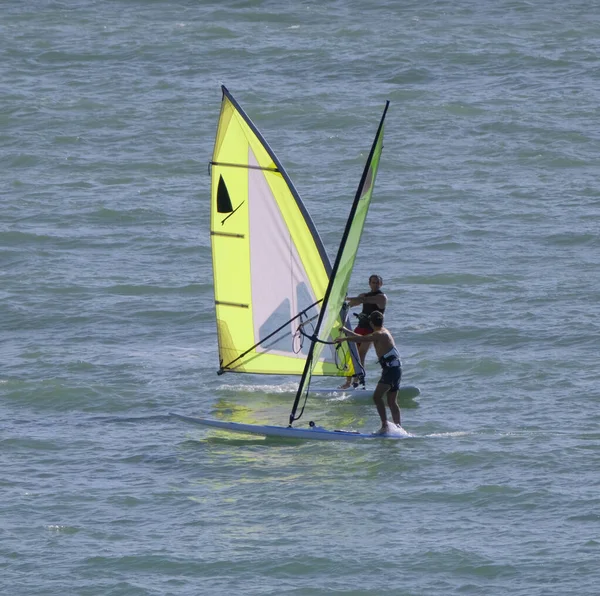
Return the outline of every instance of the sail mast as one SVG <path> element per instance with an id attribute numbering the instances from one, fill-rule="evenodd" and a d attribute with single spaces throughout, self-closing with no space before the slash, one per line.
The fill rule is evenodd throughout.
<path id="1" fill-rule="evenodd" d="M 387 100 L 386 104 L 355 196 L 340 244 L 321 307 L 302 375 L 289 418 L 290 427 L 296 419 L 296 412 L 306 384 L 313 368 L 313 360 L 319 335 L 336 280 L 343 257 L 346 257 L 346 262 L 350 265 L 349 270 L 345 271 L 345 279 L 338 291 L 342 289 L 344 298 L 358 245 L 366 217 L 366 212 L 371 198 L 382 145 L 383 125 L 390 102 Z M 358 228 L 353 231 L 353 225 L 360 201 L 366 197 L 367 201 L 366 207 L 361 219 L 357 223 Z M 352 231 L 355 246 L 350 246 L 351 254 L 345 255 L 345 250 Z M 377 149 L 380 153 L 375 157 Z"/>

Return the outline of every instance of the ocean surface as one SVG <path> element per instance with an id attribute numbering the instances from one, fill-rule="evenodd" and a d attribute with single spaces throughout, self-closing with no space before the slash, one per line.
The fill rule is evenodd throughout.
<path id="1" fill-rule="evenodd" d="M 1 0 L 0 39 L 0 594 L 12 595 L 422 595 L 597 595 L 600 589 L 600 140 L 600 12 L 595 1 L 449 0 L 201 1 Z M 218 376 L 209 234 L 210 161 L 221 100 L 220 84 L 225 84 L 262 132 L 295 183 L 332 260 L 386 99 L 391 101 L 377 183 L 349 292 L 366 291 L 369 273 L 382 274 L 389 303 L 386 318 L 403 355 L 405 384 L 420 386 L 421 396 L 400 406 L 410 440 L 355 443 L 287 442 L 201 429 L 169 417 L 168 412 L 286 425 L 296 380 L 276 377 Z M 378 416 L 369 400 L 310 398 L 302 422 L 367 431 L 378 429 Z M 371 351 L 366 368 L 373 379 L 378 369 Z"/>

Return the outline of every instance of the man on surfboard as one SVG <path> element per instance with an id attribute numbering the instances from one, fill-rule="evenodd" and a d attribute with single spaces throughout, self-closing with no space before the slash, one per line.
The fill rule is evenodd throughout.
<path id="1" fill-rule="evenodd" d="M 381 427 L 377 434 L 383 434 L 389 431 L 385 404 L 383 398 L 387 393 L 387 404 L 390 410 L 394 424 L 400 428 L 401 420 L 400 410 L 397 402 L 397 398 L 402 372 L 400 356 L 391 333 L 383 325 L 384 316 L 380 311 L 374 311 L 369 316 L 369 321 L 373 331 L 367 335 L 361 335 L 344 327 L 343 330 L 347 336 L 337 338 L 335 342 L 349 341 L 373 344 L 378 357 L 378 361 L 382 368 L 382 375 L 374 391 L 373 399 L 381 420 Z"/>
<path id="2" fill-rule="evenodd" d="M 369 315 L 376 310 L 382 313 L 386 311 L 387 297 L 381 290 L 383 283 L 382 277 L 373 273 L 369 278 L 370 291 L 354 297 L 347 297 L 347 301 L 350 307 L 363 305 L 361 313 L 354 315 L 358 317 L 358 323 L 354 330 L 354 332 L 362 336 L 370 334 L 372 330 L 369 320 Z M 365 358 L 371 344 L 367 342 L 357 342 L 358 353 L 361 365 L 364 367 Z M 364 386 L 364 378 L 356 377 L 348 377 L 343 385 L 339 386 L 339 389 L 346 389 L 352 386 L 354 380 L 355 388 L 361 381 Z"/>

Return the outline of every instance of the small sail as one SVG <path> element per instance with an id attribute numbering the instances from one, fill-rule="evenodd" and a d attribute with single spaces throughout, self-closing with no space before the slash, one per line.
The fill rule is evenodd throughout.
<path id="1" fill-rule="evenodd" d="M 221 371 L 272 374 L 302 374 L 311 342 L 297 331 L 302 322 L 313 319 L 304 329 L 310 335 L 320 312 L 320 304 L 327 288 L 331 267 L 317 231 L 298 194 L 279 161 L 258 130 L 225 87 L 222 87 L 223 98 L 211 166 L 211 236 L 217 328 Z M 319 375 L 344 376 L 354 374 L 353 360 L 348 349 L 336 350 L 329 345 L 312 373 Z"/>
<path id="2" fill-rule="evenodd" d="M 327 338 L 339 336 L 341 324 L 337 315 L 344 304 L 351 275 L 371 200 L 383 146 L 384 122 L 389 105 L 387 100 L 358 188 L 346 225 L 323 302 L 321 313 L 317 322 L 315 334 L 321 341 L 312 343 L 304 372 L 298 390 L 290 418 L 290 424 L 296 419 L 295 414 L 301 397 L 314 370 L 318 367 L 320 357 L 327 346 L 323 343 Z"/>

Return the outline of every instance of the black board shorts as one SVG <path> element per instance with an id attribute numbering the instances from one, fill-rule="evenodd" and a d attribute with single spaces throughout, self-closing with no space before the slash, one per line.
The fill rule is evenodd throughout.
<path id="1" fill-rule="evenodd" d="M 398 391 L 399 389 L 402 373 L 402 369 L 400 365 L 395 367 L 387 367 L 382 370 L 382 374 L 379 383 L 391 386 L 390 387 L 389 391 Z"/>

